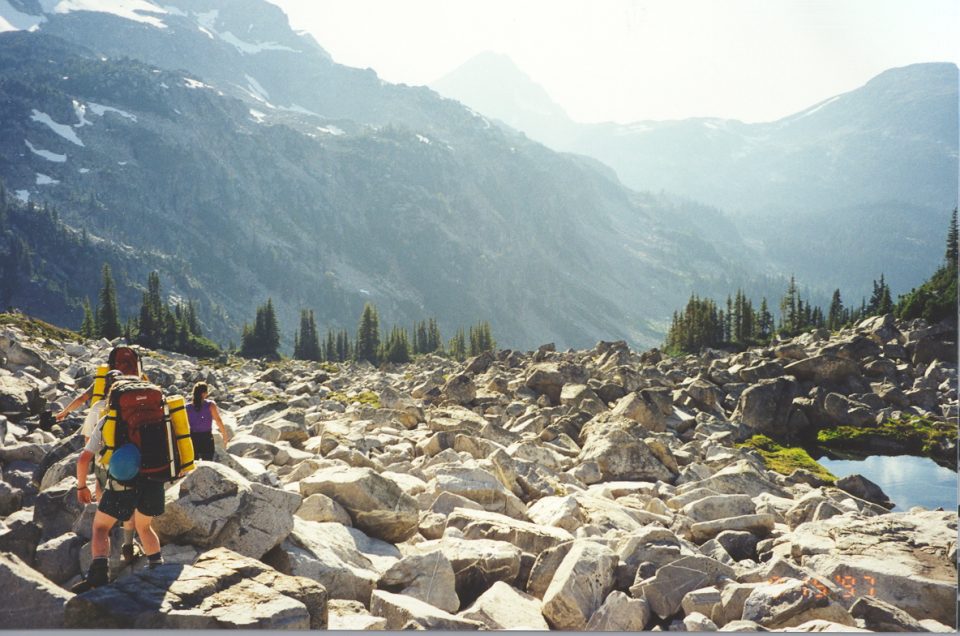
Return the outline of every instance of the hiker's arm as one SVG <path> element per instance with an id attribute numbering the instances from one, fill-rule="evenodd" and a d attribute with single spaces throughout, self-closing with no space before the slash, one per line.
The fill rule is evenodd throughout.
<path id="1" fill-rule="evenodd" d="M 79 503 L 84 505 L 92 501 L 91 493 L 87 485 L 87 478 L 90 462 L 93 457 L 93 453 L 84 449 L 79 456 L 77 464 L 77 480 L 78 482 L 77 495 Z"/>
<path id="2" fill-rule="evenodd" d="M 229 436 L 226 430 L 226 428 L 221 418 L 218 407 L 215 403 L 211 403 L 211 414 L 214 420 L 217 424 L 221 433 L 223 440 L 225 446 L 229 442 Z"/>
<path id="3" fill-rule="evenodd" d="M 69 413 L 75 410 L 90 399 L 92 395 L 93 387 L 91 386 L 79 395 L 62 410 L 56 415 L 56 420 L 59 422 L 63 420 Z"/>

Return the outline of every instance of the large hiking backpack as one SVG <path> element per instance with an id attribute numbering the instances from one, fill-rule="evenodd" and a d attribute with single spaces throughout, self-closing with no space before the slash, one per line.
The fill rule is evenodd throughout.
<path id="1" fill-rule="evenodd" d="M 141 458 L 139 476 L 158 481 L 173 481 L 185 470 L 189 469 L 182 459 L 192 464 L 192 447 L 189 457 L 181 457 L 182 444 L 175 434 L 166 400 L 161 389 L 156 385 L 131 377 L 116 381 L 111 390 L 107 416 L 103 429 L 103 449 L 98 460 L 101 466 L 108 467 L 113 452 L 124 444 L 132 443 L 139 449 Z"/>

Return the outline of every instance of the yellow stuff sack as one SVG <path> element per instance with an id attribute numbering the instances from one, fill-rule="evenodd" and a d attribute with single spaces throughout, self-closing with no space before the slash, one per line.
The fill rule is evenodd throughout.
<path id="1" fill-rule="evenodd" d="M 91 397 L 90 406 L 92 406 L 106 397 L 106 377 L 110 369 L 109 365 L 104 364 L 97 367 L 97 369 L 93 385 L 93 393 Z"/>
<path id="2" fill-rule="evenodd" d="M 195 455 L 190 430 L 189 419 L 185 408 L 186 404 L 185 398 L 179 394 L 167 398 L 167 404 L 174 437 L 176 444 L 180 474 L 192 471 L 195 467 Z"/>

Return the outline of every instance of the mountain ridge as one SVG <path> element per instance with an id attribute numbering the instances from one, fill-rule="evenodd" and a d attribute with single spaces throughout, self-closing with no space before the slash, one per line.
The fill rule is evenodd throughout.
<path id="1" fill-rule="evenodd" d="M 448 120 L 435 119 L 431 130 L 336 120 L 346 131 L 306 113 L 258 109 L 195 75 L 73 48 L 41 32 L 0 35 L 0 79 L 13 97 L 4 110 L 4 149 L 17 160 L 0 165 L 0 175 L 11 192 L 25 191 L 38 201 L 57 205 L 64 221 L 108 238 L 177 255 L 198 288 L 216 293 L 199 304 L 207 324 L 223 313 L 210 330 L 222 343 L 235 337 L 255 303 L 273 295 L 282 324 L 295 325 L 301 306 L 314 307 L 321 325 L 350 329 L 364 302 L 376 301 L 385 319 L 404 325 L 437 314 L 445 334 L 482 318 L 490 320 L 500 342 L 535 346 L 540 337 L 571 344 L 613 337 L 655 345 L 661 329 L 657 324 L 686 296 L 688 279 L 699 278 L 725 288 L 722 258 L 702 236 L 696 258 L 679 261 L 683 243 L 696 238 L 697 231 L 671 228 L 670 211 L 684 206 L 629 191 L 583 161 L 554 153 L 445 100 L 435 98 L 434 113 L 451 112 Z M 52 162 L 29 151 L 24 139 L 43 151 L 69 154 L 66 162 Z M 57 130 L 82 137 L 83 147 L 64 139 Z M 163 285 L 173 293 L 184 292 L 165 279 Z M 80 323 L 75 310 L 67 324 Z M 42 171 L 50 180 L 37 184 Z"/>
<path id="2" fill-rule="evenodd" d="M 550 147 L 593 157 L 612 167 L 627 187 L 656 191 L 660 190 L 715 205 L 732 219 L 746 242 L 760 247 L 764 259 L 780 271 L 793 272 L 801 279 L 822 281 L 827 293 L 835 286 L 857 295 L 870 293 L 863 271 L 885 272 L 899 293 L 921 282 L 934 267 L 939 237 L 957 200 L 957 66 L 951 63 L 923 63 L 888 69 L 856 88 L 820 101 L 796 113 L 770 122 L 754 123 L 705 117 L 629 123 L 579 124 L 554 118 L 542 123 L 529 111 L 483 113 L 507 121 Z M 883 261 L 891 243 L 885 230 L 891 218 L 914 241 L 899 246 L 896 269 L 891 272 Z M 823 244 L 816 258 L 784 240 L 791 233 Z M 824 217 L 838 225 L 839 233 L 853 238 L 852 245 L 839 244 L 821 230 Z M 483 93 L 482 79 L 463 76 L 458 81 Z M 899 215 L 871 213 L 874 206 L 900 209 Z"/>

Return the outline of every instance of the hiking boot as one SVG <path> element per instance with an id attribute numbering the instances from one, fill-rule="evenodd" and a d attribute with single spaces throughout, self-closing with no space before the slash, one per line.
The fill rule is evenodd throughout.
<path id="1" fill-rule="evenodd" d="M 109 567 L 107 558 L 98 558 L 93 560 L 89 570 L 82 581 L 78 583 L 71 588 L 71 592 L 78 594 L 85 592 L 108 583 L 108 569 Z"/>

